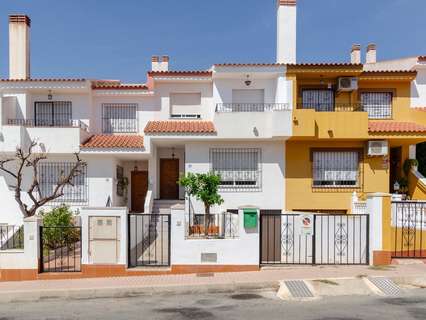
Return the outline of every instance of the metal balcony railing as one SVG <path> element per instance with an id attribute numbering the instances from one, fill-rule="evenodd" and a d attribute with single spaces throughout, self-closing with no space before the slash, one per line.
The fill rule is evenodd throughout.
<path id="1" fill-rule="evenodd" d="M 39 119 L 8 119 L 7 125 L 12 125 L 30 127 L 47 127 L 70 128 L 79 128 L 85 131 L 88 131 L 88 126 L 80 120 L 71 120 L 73 119 L 65 120 L 61 119 L 60 121 L 55 121 Z"/>
<path id="2" fill-rule="evenodd" d="M 297 109 L 313 109 L 318 112 L 368 112 L 368 119 L 388 119 L 392 118 L 392 106 L 387 104 L 373 104 L 351 103 L 336 103 L 332 102 L 326 103 L 319 103 L 297 102 Z"/>
<path id="3" fill-rule="evenodd" d="M 290 105 L 285 103 L 218 103 L 216 106 L 216 112 L 220 113 L 241 112 L 259 112 L 278 111 L 282 111 L 291 110 Z"/>

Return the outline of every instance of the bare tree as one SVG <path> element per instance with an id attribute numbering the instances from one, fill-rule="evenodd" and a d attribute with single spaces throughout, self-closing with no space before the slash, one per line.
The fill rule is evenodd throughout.
<path id="1" fill-rule="evenodd" d="M 40 144 L 33 140 L 25 151 L 23 147 L 17 147 L 14 157 L 7 158 L 0 160 L 0 170 L 6 173 L 15 179 L 16 183 L 13 187 L 15 192 L 15 198 L 24 217 L 29 217 L 34 216 L 39 208 L 45 205 L 49 202 L 61 197 L 64 195 L 64 188 L 67 186 L 74 186 L 73 182 L 74 178 L 80 175 L 85 164 L 80 158 L 78 153 L 74 153 L 76 161 L 69 171 L 67 172 L 62 171 L 58 177 L 56 185 L 51 194 L 41 194 L 38 170 L 40 161 L 47 159 L 46 153 L 35 153 L 34 148 Z M 32 180 L 31 184 L 26 192 L 31 200 L 33 204 L 31 205 L 26 204 L 22 199 L 22 193 L 24 172 L 26 168 L 32 168 Z M 15 169 L 11 169 L 13 164 L 16 164 Z"/>

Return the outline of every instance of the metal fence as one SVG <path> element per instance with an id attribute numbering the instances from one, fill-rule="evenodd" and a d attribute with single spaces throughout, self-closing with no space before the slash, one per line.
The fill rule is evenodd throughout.
<path id="1" fill-rule="evenodd" d="M 51 227 L 40 226 L 40 272 L 77 272 L 81 271 L 81 227 L 76 226 L 70 227 L 57 226 Z"/>
<path id="2" fill-rule="evenodd" d="M 197 214 L 191 213 L 188 215 L 188 219 L 186 228 L 187 232 L 187 236 L 191 238 L 216 238 L 220 239 L 231 238 L 235 238 L 239 237 L 239 217 L 238 212 L 224 212 L 226 213 L 214 214 L 207 215 L 205 214 Z"/>
<path id="3" fill-rule="evenodd" d="M 0 250 L 24 249 L 24 230 L 23 226 L 0 225 Z"/>
<path id="4" fill-rule="evenodd" d="M 218 103 L 216 106 L 216 112 L 220 113 L 241 112 L 259 112 L 278 111 L 282 111 L 291 110 L 290 105 L 286 103 Z"/>
<path id="5" fill-rule="evenodd" d="M 305 234 L 301 232 L 301 225 L 300 216 L 295 214 L 267 214 L 261 216 L 261 233 L 260 256 L 262 265 L 291 264 L 301 264 L 338 265 L 343 264 L 354 265 L 369 264 L 369 215 L 347 215 L 323 214 L 313 215 L 313 234 Z"/>
<path id="6" fill-rule="evenodd" d="M 129 214 L 128 219 L 128 263 L 129 267 L 148 266 L 170 266 L 170 249 L 171 219 L 170 214 Z"/>
<path id="7" fill-rule="evenodd" d="M 395 258 L 426 258 L 426 202 L 412 201 L 394 201 L 392 204 L 392 224 L 394 236 L 393 243 L 393 251 L 392 256 Z"/>

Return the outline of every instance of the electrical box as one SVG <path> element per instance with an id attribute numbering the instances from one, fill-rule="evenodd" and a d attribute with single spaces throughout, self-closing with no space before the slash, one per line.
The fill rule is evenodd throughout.
<path id="1" fill-rule="evenodd" d="M 250 208 L 245 208 L 244 210 L 243 208 L 244 218 L 244 228 L 248 229 L 252 229 L 257 228 L 258 218 L 258 209 Z"/>

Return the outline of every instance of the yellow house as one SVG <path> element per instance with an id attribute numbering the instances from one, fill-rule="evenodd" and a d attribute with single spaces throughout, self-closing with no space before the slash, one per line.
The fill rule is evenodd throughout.
<path id="1" fill-rule="evenodd" d="M 410 173 L 407 187 L 403 167 L 407 159 L 415 158 L 415 149 L 409 146 L 426 141 L 426 112 L 410 107 L 410 85 L 417 75 L 416 71 L 365 71 L 363 64 L 340 63 L 327 63 L 325 64 L 296 64 L 288 65 L 287 76 L 293 83 L 293 137 L 286 142 L 286 210 L 293 211 L 351 213 L 351 201 L 354 191 L 361 199 L 368 193 L 376 192 L 391 193 L 404 190 L 413 198 L 425 198 L 425 188 L 416 176 Z"/>

